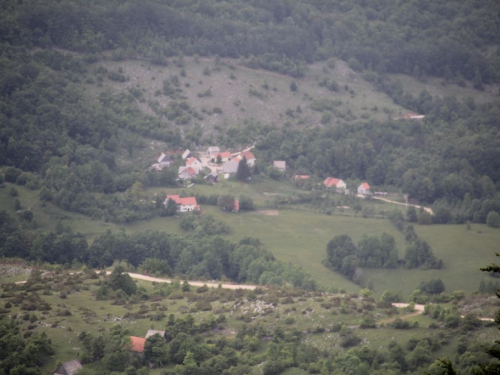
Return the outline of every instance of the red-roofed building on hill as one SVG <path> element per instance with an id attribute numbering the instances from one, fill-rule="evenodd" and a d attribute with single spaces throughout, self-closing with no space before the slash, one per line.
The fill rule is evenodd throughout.
<path id="1" fill-rule="evenodd" d="M 345 192 L 346 186 L 345 182 L 343 180 L 332 177 L 328 177 L 324 180 L 324 184 L 326 188 L 333 188 L 338 192 Z"/>
<path id="2" fill-rule="evenodd" d="M 181 197 L 178 195 L 167 195 L 164 203 L 166 208 L 169 200 L 173 200 L 177 205 L 177 212 L 183 212 L 198 211 L 201 209 L 198 205 L 195 197 Z"/>
<path id="3" fill-rule="evenodd" d="M 310 176 L 308 175 L 296 175 L 294 176 L 295 180 L 295 181 L 304 180 L 306 180 L 310 178 Z"/>
<path id="4" fill-rule="evenodd" d="M 142 355 L 143 351 L 144 353 L 144 348 L 146 340 L 145 338 L 138 337 L 134 336 L 130 336 L 131 344 L 131 351 L 136 352 Z"/>
<path id="5" fill-rule="evenodd" d="M 371 195 L 370 186 L 368 183 L 364 182 L 363 183 L 359 185 L 357 190 L 358 194 L 363 195 Z"/>

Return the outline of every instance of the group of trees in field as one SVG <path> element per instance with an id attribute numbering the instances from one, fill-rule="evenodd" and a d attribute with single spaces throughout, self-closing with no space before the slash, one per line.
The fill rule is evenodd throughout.
<path id="1" fill-rule="evenodd" d="M 228 232 L 227 225 L 214 221 L 209 217 L 189 216 L 182 219 L 181 226 L 184 230 L 193 231 L 195 235 L 185 238 L 163 232 L 149 231 L 128 235 L 122 232 L 118 233 L 107 232 L 96 238 L 90 246 L 82 235 L 65 231 L 60 233 L 37 231 L 26 231 L 19 227 L 17 220 L 4 211 L 0 211 L 0 257 L 16 257 L 66 265 L 76 262 L 83 263 L 93 267 L 108 267 L 116 260 L 123 260 L 137 267 L 154 259 L 172 274 L 185 275 L 193 279 L 220 279 L 225 277 L 236 282 L 268 285 L 277 285 L 288 284 L 309 289 L 316 289 L 316 283 L 298 267 L 280 262 L 256 238 L 243 238 L 236 244 L 213 234 L 223 234 Z"/>
<path id="2" fill-rule="evenodd" d="M 327 256 L 323 263 L 328 267 L 342 274 L 352 280 L 356 281 L 358 267 L 375 268 L 395 268 L 398 264 L 398 251 L 395 244 L 395 239 L 387 233 L 383 233 L 380 237 L 364 235 L 356 246 L 349 235 L 338 235 L 328 242 L 326 250 Z"/>

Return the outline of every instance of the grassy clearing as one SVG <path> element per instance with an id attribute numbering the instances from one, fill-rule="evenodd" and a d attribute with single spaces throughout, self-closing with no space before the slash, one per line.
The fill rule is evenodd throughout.
<path id="1" fill-rule="evenodd" d="M 30 190 L 22 186 L 6 183 L 4 188 L 0 188 L 0 207 L 11 215 L 16 215 L 14 208 L 14 201 L 16 198 L 20 200 L 22 209 L 30 209 L 34 212 L 34 217 L 39 228 L 46 230 L 55 230 L 58 223 L 61 222 L 66 226 L 70 226 L 75 233 L 79 232 L 83 234 L 90 240 L 103 233 L 108 229 L 115 230 L 119 230 L 118 226 L 112 223 L 106 223 L 101 220 L 94 220 L 84 215 L 63 210 L 49 203 L 43 204 L 39 199 L 39 191 Z M 18 196 L 14 197 L 10 196 L 10 190 L 13 186 L 18 192 Z"/>
<path id="2" fill-rule="evenodd" d="M 441 278 L 445 284 L 446 291 L 463 290 L 469 292 L 477 291 L 482 278 L 487 281 L 492 279 L 478 269 L 496 261 L 495 253 L 500 237 L 500 230 L 477 224 L 472 224 L 470 232 L 465 225 L 450 225 L 414 226 L 419 236 L 430 244 L 436 257 L 443 259 L 445 269 L 437 270 L 407 270 L 403 269 L 389 270 L 364 270 L 366 276 L 373 281 L 377 291 L 394 288 L 394 286 L 400 286 L 395 289 L 400 291 L 402 296 L 406 297 L 424 281 Z"/>

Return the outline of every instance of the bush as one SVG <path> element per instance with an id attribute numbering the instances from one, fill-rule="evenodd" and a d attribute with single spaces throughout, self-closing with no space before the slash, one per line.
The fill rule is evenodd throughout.
<path id="1" fill-rule="evenodd" d="M 496 228 L 500 227 L 500 214 L 494 211 L 490 211 L 487 216 L 486 223 L 489 227 Z"/>

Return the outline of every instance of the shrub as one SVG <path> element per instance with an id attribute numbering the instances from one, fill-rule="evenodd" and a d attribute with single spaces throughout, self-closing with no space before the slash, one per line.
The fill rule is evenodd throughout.
<path id="1" fill-rule="evenodd" d="M 500 214 L 494 211 L 490 211 L 487 216 L 486 223 L 489 227 L 496 228 L 500 227 Z"/>

